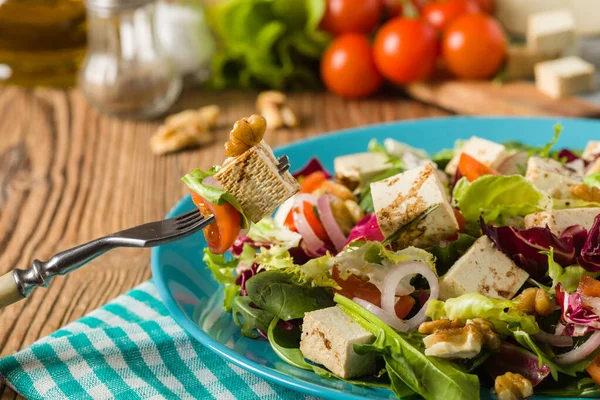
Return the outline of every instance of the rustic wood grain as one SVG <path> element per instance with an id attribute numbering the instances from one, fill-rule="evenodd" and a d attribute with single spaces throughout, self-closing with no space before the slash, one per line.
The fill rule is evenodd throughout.
<path id="1" fill-rule="evenodd" d="M 101 115 L 89 107 L 79 92 L 43 89 L 27 90 L 11 87 L 0 88 L 0 274 L 15 268 L 26 268 L 35 257 L 44 260 L 61 250 L 121 229 L 161 218 L 187 191 L 178 178 L 195 167 L 206 168 L 223 160 L 222 146 L 234 121 L 253 112 L 255 93 L 185 94 L 174 109 L 178 110 L 215 103 L 221 106 L 223 113 L 212 145 L 200 149 L 159 157 L 149 152 L 148 141 L 160 121 L 142 122 L 120 120 Z M 14 353 L 150 278 L 149 251 L 136 249 L 124 249 L 110 252 L 68 276 L 55 278 L 48 289 L 35 291 L 31 297 L 0 312 L 0 357 Z M 302 121 L 301 128 L 267 133 L 266 140 L 276 146 L 329 131 L 385 121 L 446 115 L 444 111 L 397 96 L 359 101 L 348 101 L 330 95 L 305 93 L 292 95 L 290 101 Z M 0 386 L 1 400 L 13 399 L 17 396 L 11 389 Z"/>

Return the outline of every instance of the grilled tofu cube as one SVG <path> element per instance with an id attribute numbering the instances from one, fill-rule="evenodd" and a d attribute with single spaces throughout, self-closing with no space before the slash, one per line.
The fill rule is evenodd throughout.
<path id="1" fill-rule="evenodd" d="M 593 141 L 593 140 L 588 142 L 582 154 L 582 158 L 589 161 L 594 160 L 600 153 L 600 141 Z"/>
<path id="2" fill-rule="evenodd" d="M 555 56 L 560 56 L 566 50 L 573 46 L 576 42 L 575 21 L 571 10 L 552 10 L 531 15 L 528 20 L 527 41 L 527 45 L 531 50 L 541 54 L 545 54 Z"/>
<path id="3" fill-rule="evenodd" d="M 278 172 L 278 162 L 271 148 L 262 140 L 258 145 L 252 147 L 241 155 L 226 162 L 218 173 L 214 175 L 216 181 L 238 201 L 245 215 L 253 222 L 257 222 L 269 215 L 281 204 L 300 190 L 300 186 L 295 178 L 287 171 L 282 174 Z"/>
<path id="4" fill-rule="evenodd" d="M 375 355 L 372 353 L 364 355 L 358 355 L 354 350 L 354 344 L 370 344 L 376 339 L 373 335 L 353 320 L 335 305 L 334 307 L 328 308 L 306 313 L 303 322 L 300 349 L 305 358 L 315 363 L 322 365 L 335 374 L 346 379 L 367 375 L 375 372 Z"/>
<path id="5" fill-rule="evenodd" d="M 552 57 L 532 50 L 523 45 L 511 45 L 508 49 L 507 59 L 506 61 L 505 72 L 507 79 L 529 79 L 534 77 L 534 66 L 538 63 L 552 59 Z"/>
<path id="6" fill-rule="evenodd" d="M 343 181 L 353 181 L 357 183 L 370 180 L 378 174 L 390 168 L 388 161 L 388 157 L 384 154 L 379 152 L 368 152 L 364 153 L 359 153 L 336 157 L 334 160 L 334 169 L 337 177 Z"/>
<path id="7" fill-rule="evenodd" d="M 560 98 L 569 95 L 593 90 L 595 86 L 595 70 L 594 66 L 578 57 L 573 56 L 539 63 L 535 67 L 535 79 L 537 89 L 543 93 L 553 98 Z"/>
<path id="8" fill-rule="evenodd" d="M 381 181 L 371 183 L 371 188 L 376 216 L 380 229 L 385 237 L 397 236 L 391 245 L 396 248 L 402 248 L 411 245 L 419 247 L 427 247 L 437 244 L 440 240 L 450 237 L 458 231 L 458 224 L 452 208 L 449 203 L 445 189 L 438 176 L 437 170 L 432 163 L 428 163 L 423 166 L 412 169 Z M 423 218 L 407 226 L 411 222 L 416 220 L 432 207 L 436 207 Z M 398 231 L 405 226 L 401 234 L 397 235 Z"/>
<path id="9" fill-rule="evenodd" d="M 508 154 L 505 146 L 488 140 L 473 136 L 466 142 L 460 152 L 457 153 L 447 165 L 445 171 L 450 175 L 455 175 L 458 165 L 460 159 L 460 155 L 464 152 L 483 164 L 487 166 L 495 169 L 507 158 Z"/>
<path id="10" fill-rule="evenodd" d="M 575 225 L 579 225 L 589 230 L 592 226 L 596 216 L 600 214 L 600 208 L 573 208 L 571 209 L 553 210 L 533 213 L 526 216 L 525 219 L 525 224 L 526 228 L 537 227 L 544 227 L 547 225 L 552 232 L 558 236 L 559 236 L 569 227 Z"/>
<path id="11" fill-rule="evenodd" d="M 507 256 L 495 247 L 492 241 L 486 236 L 481 236 L 468 250 L 450 269 L 440 280 L 440 299 L 444 300 L 470 293 L 479 293 L 486 296 L 499 299 L 512 299 L 517 292 L 529 277 L 528 273 L 520 268 Z"/>
<path id="12" fill-rule="evenodd" d="M 579 174 L 558 161 L 551 159 L 532 156 L 528 160 L 525 178 L 535 185 L 538 189 L 548 194 L 552 197 L 561 199 L 574 198 L 570 190 L 570 185 L 574 185 L 583 183 L 583 177 Z"/>

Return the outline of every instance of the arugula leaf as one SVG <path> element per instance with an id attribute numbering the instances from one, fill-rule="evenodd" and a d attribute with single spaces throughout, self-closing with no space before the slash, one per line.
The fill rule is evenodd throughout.
<path id="1" fill-rule="evenodd" d="M 214 167 L 207 171 L 204 171 L 197 169 L 182 177 L 181 179 L 188 187 L 190 189 L 210 202 L 217 205 L 222 205 L 226 203 L 230 204 L 240 212 L 242 216 L 241 224 L 241 228 L 245 229 L 249 227 L 249 221 L 242 211 L 241 207 L 238 201 L 230 194 L 226 190 L 206 185 L 203 182 L 205 178 L 215 175 L 219 171 L 220 167 Z"/>
<path id="2" fill-rule="evenodd" d="M 555 397 L 574 398 L 600 398 L 600 387 L 590 378 L 584 378 L 567 385 L 561 384 L 554 387 L 536 387 L 535 394 L 539 395 Z"/>
<path id="3" fill-rule="evenodd" d="M 394 393 L 405 398 L 411 391 L 429 400 L 479 399 L 480 389 L 479 380 L 477 376 L 463 371 L 458 365 L 446 360 L 425 356 L 423 348 L 415 346 L 408 341 L 405 336 L 395 331 L 378 318 L 346 297 L 336 294 L 334 299 L 345 313 L 371 333 L 377 337 L 373 345 L 355 346 L 356 352 L 375 352 L 383 356 Z"/>
<path id="4" fill-rule="evenodd" d="M 436 246 L 428 248 L 427 251 L 434 255 L 436 259 L 436 267 L 437 271 L 440 276 L 444 275 L 447 271 L 472 245 L 477 239 L 474 237 L 467 234 L 459 234 L 459 238 L 456 240 L 449 243 L 444 247 Z"/>
<path id="5" fill-rule="evenodd" d="M 265 332 L 269 329 L 269 325 L 272 320 L 274 320 L 274 315 L 267 311 L 260 309 L 251 306 L 252 300 L 247 296 L 239 296 L 235 298 L 232 307 L 232 317 L 235 324 L 241 327 L 241 331 L 242 335 L 251 338 L 256 338 L 259 336 L 255 332 L 256 328 Z"/>
<path id="6" fill-rule="evenodd" d="M 246 282 L 246 289 L 249 297 L 253 303 L 260 308 L 269 312 L 276 318 L 286 321 L 303 318 L 306 312 L 313 311 L 334 305 L 332 298 L 332 293 L 330 289 L 318 287 L 306 287 L 298 285 L 290 276 L 282 272 L 276 271 L 267 271 L 255 275 Z"/>
<path id="7" fill-rule="evenodd" d="M 235 297 L 240 290 L 240 286 L 236 284 L 235 270 L 240 260 L 234 258 L 227 260 L 224 255 L 218 255 L 214 254 L 206 247 L 204 251 L 203 261 L 211 272 L 217 281 L 225 286 L 224 310 L 229 312 Z"/>

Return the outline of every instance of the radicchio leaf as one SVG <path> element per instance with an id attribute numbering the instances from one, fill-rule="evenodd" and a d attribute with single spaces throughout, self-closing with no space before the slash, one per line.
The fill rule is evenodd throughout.
<path id="1" fill-rule="evenodd" d="M 573 225 L 564 230 L 560 237 L 561 241 L 573 246 L 576 254 L 580 254 L 581 251 L 585 244 L 587 237 L 588 233 L 586 229 L 580 225 Z"/>
<path id="2" fill-rule="evenodd" d="M 559 159 L 565 159 L 567 163 L 571 162 L 582 159 L 570 150 L 566 149 L 563 149 L 559 151 L 558 156 Z"/>
<path id="3" fill-rule="evenodd" d="M 244 244 L 248 244 L 255 249 L 263 248 L 268 249 L 271 247 L 272 243 L 266 243 L 255 241 L 247 236 L 237 238 L 230 250 L 232 255 L 235 257 L 240 257 L 243 250 Z"/>
<path id="4" fill-rule="evenodd" d="M 487 372 L 493 379 L 508 372 L 518 373 L 530 380 L 533 386 L 537 385 L 545 379 L 549 375 L 551 371 L 549 366 L 545 364 L 539 365 L 538 356 L 520 347 L 507 342 L 502 342 L 499 351 L 495 353 L 486 360 L 484 367 Z"/>
<path id="5" fill-rule="evenodd" d="M 240 291 L 240 296 L 247 296 L 246 286 L 246 282 L 252 277 L 258 273 L 264 271 L 264 269 L 258 270 L 258 264 L 253 264 L 250 269 L 246 269 L 239 274 L 236 279 L 236 284 L 240 286 L 241 290 Z"/>
<path id="6" fill-rule="evenodd" d="M 379 227 L 375 213 L 371 213 L 366 215 L 354 226 L 350 232 L 347 240 L 346 245 L 352 242 L 357 240 L 364 241 L 377 241 L 381 242 L 385 239 Z"/>
<path id="7" fill-rule="evenodd" d="M 595 219 L 593 224 L 588 233 L 587 237 L 577 260 L 580 266 L 590 272 L 600 272 L 600 214 Z"/>
<path id="8" fill-rule="evenodd" d="M 574 243 L 579 240 L 579 236 L 570 236 L 568 240 L 562 240 L 552 233 L 548 227 L 543 228 L 537 227 L 522 230 L 509 226 L 505 226 L 497 227 L 485 224 L 482 218 L 480 221 L 482 231 L 489 239 L 493 241 L 498 248 L 508 256 L 523 269 L 528 272 L 533 279 L 540 279 L 544 277 L 548 269 L 548 260 L 546 254 L 539 253 L 553 248 L 555 261 L 564 266 L 572 265 L 575 260 L 575 250 Z"/>
<path id="9" fill-rule="evenodd" d="M 561 284 L 558 284 L 555 290 L 555 302 L 561 309 L 561 315 L 560 322 L 556 329 L 556 334 L 567 336 L 582 336 L 593 330 L 600 330 L 600 317 L 590 309 L 584 306 L 581 293 L 578 291 L 570 294 L 563 289 Z"/>
<path id="10" fill-rule="evenodd" d="M 314 172 L 321 171 L 325 174 L 325 179 L 330 179 L 332 176 L 325 168 L 317 158 L 311 158 L 305 166 L 299 170 L 292 173 L 293 177 L 297 179 L 307 176 Z"/>

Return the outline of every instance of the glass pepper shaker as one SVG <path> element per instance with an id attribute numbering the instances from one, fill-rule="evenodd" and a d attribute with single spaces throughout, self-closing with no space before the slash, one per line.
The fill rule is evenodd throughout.
<path id="1" fill-rule="evenodd" d="M 85 0 L 88 13 L 88 52 L 79 74 L 79 85 L 89 102 L 103 112 L 123 117 L 136 118 L 148 118 L 160 115 L 169 109 L 179 96 L 182 86 L 181 76 L 161 47 L 155 33 L 155 6 L 153 0 Z"/>

